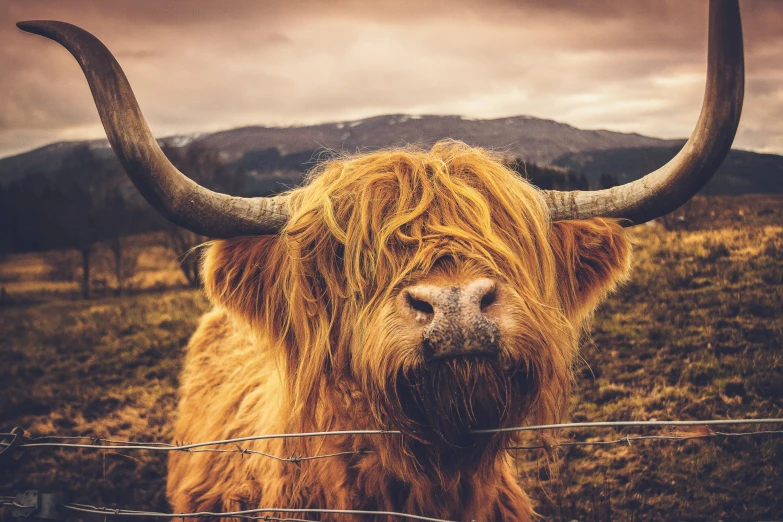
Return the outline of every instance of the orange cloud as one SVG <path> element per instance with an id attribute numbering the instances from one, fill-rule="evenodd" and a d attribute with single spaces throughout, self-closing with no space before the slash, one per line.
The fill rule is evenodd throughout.
<path id="1" fill-rule="evenodd" d="M 435 113 L 487 117 L 527 114 L 569 123 L 579 127 L 638 132 L 661 137 L 688 136 L 699 110 L 704 78 L 706 38 L 706 2 L 593 0 L 461 1 L 280 1 L 117 1 L 112 3 L 7 0 L 0 8 L 0 66 L 5 80 L 0 85 L 0 155 L 7 155 L 60 139 L 100 138 L 104 135 L 80 70 L 63 49 L 15 29 L 14 21 L 50 17 L 78 24 L 100 37 L 120 60 L 136 90 L 151 127 L 157 135 L 216 130 L 251 124 L 293 124 L 361 118 L 381 113 Z M 783 59 L 783 16 L 777 0 L 746 0 L 742 1 L 747 53 L 747 97 L 736 147 L 783 153 Z"/>

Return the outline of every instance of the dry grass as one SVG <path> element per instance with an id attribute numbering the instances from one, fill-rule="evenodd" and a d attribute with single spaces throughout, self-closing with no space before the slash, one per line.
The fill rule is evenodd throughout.
<path id="1" fill-rule="evenodd" d="M 695 231 L 667 231 L 657 225 L 634 230 L 635 266 L 632 279 L 597 313 L 591 337 L 585 341 L 579 394 L 574 401 L 575 420 L 640 420 L 783 417 L 783 239 L 783 226 L 771 224 L 766 218 L 782 210 L 780 199 L 772 212 L 745 212 L 741 224 L 712 230 L 705 229 L 707 221 L 690 222 Z M 570 447 L 556 457 L 559 474 L 553 478 L 530 463 L 531 456 L 521 456 L 527 481 L 538 482 L 539 511 L 557 520 L 776 519 L 783 513 L 782 483 L 783 439 L 769 436 L 760 438 L 678 442 L 636 442 L 632 446 Z M 736 210 L 754 203 L 753 197 L 719 201 L 723 215 L 707 217 L 724 225 L 732 225 Z M 615 439 L 624 434 L 653 434 L 652 430 L 594 430 L 571 434 L 577 440 Z"/>
<path id="2" fill-rule="evenodd" d="M 783 416 L 783 214 L 783 198 L 752 196 L 701 201 L 703 213 L 688 220 L 687 230 L 668 231 L 659 226 L 642 227 L 632 232 L 637 246 L 633 278 L 597 314 L 591 336 L 585 340 L 579 390 L 572 407 L 575 420 L 717 418 Z M 207 304 L 199 291 L 170 289 L 82 302 L 51 293 L 38 301 L 7 307 L 0 312 L 0 418 L 6 427 L 20 425 L 35 435 L 110 435 L 116 438 L 168 441 L 182 348 Z M 542 514 L 555 520 L 776 519 L 783 513 L 783 437 L 679 442 L 648 442 L 602 447 L 572 447 L 550 456 L 552 467 L 542 451 L 520 452 L 519 469 Z M 30 488 L 69 492 L 75 500 L 121 507 L 168 510 L 162 493 L 166 458 L 159 454 L 98 454 L 86 451 L 50 450 L 28 453 L 15 469 L 0 468 L 0 495 Z M 30 285 L 43 273 L 31 256 L 0 265 L 0 279 Z M 141 263 L 152 282 L 144 287 L 168 286 L 175 272 L 157 268 L 154 253 Z M 653 432 L 641 430 L 594 430 L 563 435 L 567 438 L 590 440 Z"/>
<path id="3" fill-rule="evenodd" d="M 3 424 L 21 426 L 34 435 L 71 435 L 110 436 L 114 438 L 165 441 L 169 439 L 182 348 L 195 326 L 199 315 L 207 309 L 206 299 L 197 290 L 178 290 L 129 297 L 73 302 L 63 301 L 5 309 L 0 317 L 0 350 L 5 364 L 0 367 Z M 167 509 L 161 490 L 165 475 L 165 459 L 160 455 L 106 453 L 102 456 L 90 451 L 46 450 L 27 455 L 16 469 L 0 471 L 0 490 L 5 494 L 29 488 L 69 492 L 74 499 L 129 506 Z"/>

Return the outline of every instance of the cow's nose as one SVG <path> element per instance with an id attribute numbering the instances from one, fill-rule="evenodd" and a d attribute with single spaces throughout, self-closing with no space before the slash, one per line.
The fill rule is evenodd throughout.
<path id="1" fill-rule="evenodd" d="M 496 284 L 491 279 L 481 278 L 466 283 L 441 285 L 427 284 L 415 285 L 404 290 L 405 304 L 414 314 L 419 322 L 425 325 L 422 331 L 422 338 L 425 357 L 430 360 L 469 355 L 496 356 L 499 350 L 499 331 L 497 325 L 487 317 L 487 310 L 496 304 L 497 294 Z"/>

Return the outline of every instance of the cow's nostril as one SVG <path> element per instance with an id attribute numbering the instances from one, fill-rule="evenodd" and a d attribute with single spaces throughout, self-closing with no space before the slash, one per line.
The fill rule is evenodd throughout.
<path id="1" fill-rule="evenodd" d="M 432 305 L 426 301 L 413 297 L 410 293 L 406 293 L 407 303 L 415 310 L 427 314 L 433 314 L 434 310 Z"/>
<path id="2" fill-rule="evenodd" d="M 487 308 L 495 303 L 497 299 L 496 291 L 494 289 L 484 295 L 480 301 L 480 308 L 483 312 Z"/>

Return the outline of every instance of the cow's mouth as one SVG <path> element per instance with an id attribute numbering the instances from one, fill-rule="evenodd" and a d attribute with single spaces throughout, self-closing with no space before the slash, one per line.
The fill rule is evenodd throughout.
<path id="1" fill-rule="evenodd" d="M 493 438 L 489 435 L 474 435 L 473 431 L 508 427 L 522 421 L 528 411 L 534 392 L 532 381 L 525 370 L 504 368 L 496 358 L 477 356 L 463 356 L 438 359 L 400 377 L 397 384 L 397 392 L 404 418 L 408 420 L 408 428 L 416 438 L 431 449 L 442 452 L 482 451 Z"/>

